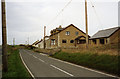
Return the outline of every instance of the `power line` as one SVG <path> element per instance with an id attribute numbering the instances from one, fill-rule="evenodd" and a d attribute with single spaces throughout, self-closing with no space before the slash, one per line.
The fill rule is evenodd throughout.
<path id="1" fill-rule="evenodd" d="M 56 21 L 55 20 L 64 10 L 72 1 L 73 0 L 70 0 L 61 10 L 49 23 L 48 24 L 49 26 L 52 22 Z"/>
<path id="2" fill-rule="evenodd" d="M 97 19 L 101 26 L 102 26 L 101 20 L 100 19 L 97 13 L 96 9 L 91 0 L 90 1 L 90 2 L 93 8 L 96 15 Z"/>

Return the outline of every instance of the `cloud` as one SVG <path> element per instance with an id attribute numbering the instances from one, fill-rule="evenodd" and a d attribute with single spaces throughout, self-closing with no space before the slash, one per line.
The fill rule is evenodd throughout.
<path id="1" fill-rule="evenodd" d="M 65 0 L 48 0 L 50 1 L 46 0 L 5 0 L 7 2 L 65 2 Z M 96 2 L 118 2 L 120 0 L 93 0 Z M 75 2 L 80 2 L 78 1 L 83 2 L 84 2 L 84 0 L 75 0 Z M 91 0 L 87 0 L 89 1 Z M 3 0 L 3 1 L 4 1 L 4 0 Z"/>
<path id="2" fill-rule="evenodd" d="M 85 15 L 84 6 L 84 2 L 80 2 L 83 0 L 76 0 L 72 1 L 70 5 L 67 7 L 65 9 L 57 18 L 53 19 L 60 11 L 70 0 L 34 0 L 36 1 L 30 0 L 17 0 L 22 2 L 15 2 L 12 0 L 11 1 L 6 3 L 7 19 L 7 28 L 8 34 L 7 32 L 8 38 L 8 43 L 11 44 L 12 44 L 13 37 L 14 38 L 16 38 L 16 44 L 25 43 L 25 42 L 29 36 L 30 40 L 30 44 L 39 39 L 43 38 L 43 30 L 45 25 L 47 28 L 47 35 L 49 35 L 51 30 L 61 25 L 64 27 L 68 26 L 69 24 L 73 24 L 85 32 Z M 93 4 L 95 7 L 96 8 L 92 7 L 92 6 L 90 2 L 88 4 L 88 19 L 89 31 L 89 35 L 93 35 L 96 32 L 101 29 L 109 28 L 115 26 L 117 26 L 118 22 L 117 20 L 118 15 L 118 11 L 117 2 L 96 2 L 97 0 L 94 0 Z M 52 19 L 53 21 L 51 22 Z M 87 0 L 89 1 L 91 0 Z M 111 1 L 113 0 L 109 0 Z M 0 32 L 1 34 L 1 30 Z M 101 0 L 98 0 L 99 1 Z"/>

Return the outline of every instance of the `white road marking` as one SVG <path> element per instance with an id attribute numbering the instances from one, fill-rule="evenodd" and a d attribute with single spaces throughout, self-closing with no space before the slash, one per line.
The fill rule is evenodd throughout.
<path id="1" fill-rule="evenodd" d="M 88 68 L 78 65 L 68 62 L 60 60 L 55 58 L 49 57 L 50 58 L 58 61 L 72 65 L 78 67 L 91 71 L 101 74 L 112 77 L 119 78 L 120 79 L 119 77 L 109 74 L 99 71 Z"/>
<path id="2" fill-rule="evenodd" d="M 46 62 L 44 61 L 43 60 L 38 58 L 38 60 L 42 61 L 40 62 Z"/>
<path id="3" fill-rule="evenodd" d="M 19 53 L 20 55 L 20 57 L 24 65 L 32 77 L 34 79 L 36 78 L 34 76 L 28 67 L 25 63 L 21 55 L 21 53 Z"/>
<path id="4" fill-rule="evenodd" d="M 74 75 L 71 74 L 57 67 L 53 65 L 49 65 L 56 69 L 67 74 L 68 75 L 73 77 Z"/>
<path id="5" fill-rule="evenodd" d="M 42 62 L 46 62 L 42 60 L 43 59 L 37 58 L 37 57 L 33 55 L 34 58 L 36 58 Z"/>
<path id="6" fill-rule="evenodd" d="M 37 57 L 33 55 L 34 58 L 38 58 Z"/>

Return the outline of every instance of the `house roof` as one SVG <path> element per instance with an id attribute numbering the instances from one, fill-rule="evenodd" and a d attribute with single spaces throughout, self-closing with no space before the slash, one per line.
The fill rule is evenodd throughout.
<path id="1" fill-rule="evenodd" d="M 39 41 L 38 39 L 37 41 L 36 41 L 31 45 L 36 45 Z"/>
<path id="2" fill-rule="evenodd" d="M 61 31 L 65 28 L 55 28 L 59 31 Z"/>
<path id="3" fill-rule="evenodd" d="M 84 32 L 72 24 L 70 24 L 70 25 L 62 29 L 61 31 L 54 34 L 50 35 L 51 36 L 55 35 L 63 31 L 64 30 L 65 30 L 71 26 L 75 27 L 77 29 L 83 33 L 86 34 Z"/>
<path id="4" fill-rule="evenodd" d="M 42 39 L 35 44 L 36 45 L 43 41 Z"/>
<path id="5" fill-rule="evenodd" d="M 85 36 L 77 36 L 79 37 L 75 38 L 75 40 L 78 40 L 83 37 L 83 38 L 87 39 L 86 38 Z M 87 37 L 90 38 L 90 36 Z"/>
<path id="6" fill-rule="evenodd" d="M 116 27 L 108 29 L 98 31 L 97 33 L 93 35 L 90 39 L 102 38 L 109 37 L 113 34 L 119 29 L 120 29 L 120 27 Z"/>

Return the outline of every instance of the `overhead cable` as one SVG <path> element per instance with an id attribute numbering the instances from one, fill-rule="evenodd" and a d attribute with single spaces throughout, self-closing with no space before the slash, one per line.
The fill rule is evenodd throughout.
<path id="1" fill-rule="evenodd" d="M 60 11 L 48 24 L 49 26 L 52 22 L 56 21 L 55 20 L 65 9 L 72 1 L 73 0 L 70 0 Z"/>
<path id="2" fill-rule="evenodd" d="M 101 27 L 102 25 L 101 21 L 98 15 L 94 5 L 93 4 L 91 0 L 90 1 L 90 2 L 93 8 L 97 18 L 99 23 L 100 23 Z"/>

